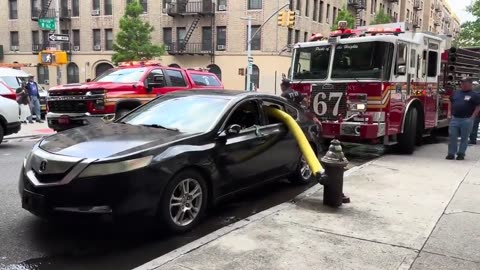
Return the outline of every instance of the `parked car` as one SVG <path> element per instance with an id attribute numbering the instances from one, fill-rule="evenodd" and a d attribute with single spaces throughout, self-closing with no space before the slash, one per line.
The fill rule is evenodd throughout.
<path id="1" fill-rule="evenodd" d="M 313 180 L 312 173 L 303 158 L 295 140 L 284 124 L 265 114 L 264 107 L 273 106 L 285 111 L 297 120 L 314 149 L 318 149 L 317 136 L 317 126 L 306 117 L 302 108 L 287 104 L 286 100 L 276 96 L 244 91 L 202 91 L 173 92 L 157 98 L 112 123 L 96 124 L 68 130 L 45 138 L 36 144 L 24 161 L 19 182 L 19 190 L 24 208 L 36 215 L 49 218 L 59 212 L 96 213 L 120 216 L 135 213 L 155 217 L 176 232 L 186 231 L 198 223 L 208 207 L 241 190 L 269 181 L 287 177 L 293 182 L 306 184 Z"/>
<path id="2" fill-rule="evenodd" d="M 97 122 L 101 119 L 108 119 L 119 118 L 130 111 L 160 95 L 175 91 L 198 89 L 224 89 L 223 84 L 215 74 L 203 70 L 175 68 L 161 65 L 157 62 L 142 62 L 120 63 L 118 67 L 110 69 L 92 81 L 82 84 L 67 84 L 49 88 L 48 109 L 48 126 L 56 131 L 60 131 Z"/>
<path id="3" fill-rule="evenodd" d="M 2 82 L 0 82 L 0 144 L 2 143 L 4 136 L 20 132 L 21 127 L 20 118 L 20 109 L 18 104 L 16 100 L 16 95 L 15 91 Z"/>

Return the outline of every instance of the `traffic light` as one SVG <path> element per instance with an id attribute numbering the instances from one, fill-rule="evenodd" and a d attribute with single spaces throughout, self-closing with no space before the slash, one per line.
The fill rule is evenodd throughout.
<path id="1" fill-rule="evenodd" d="M 41 51 L 38 55 L 38 59 L 39 63 L 46 65 L 61 65 L 66 64 L 68 63 L 68 59 L 67 55 L 65 51 L 50 51 L 46 50 L 48 51 Z"/>
<path id="2" fill-rule="evenodd" d="M 456 67 L 457 55 L 457 51 L 456 47 L 451 47 L 449 50 L 448 55 L 447 74 L 447 84 L 451 85 L 455 85 L 456 83 Z"/>
<path id="3" fill-rule="evenodd" d="M 287 22 L 287 26 L 291 28 L 292 28 L 295 26 L 296 14 L 296 13 L 297 12 L 289 10 L 291 11 L 288 11 Z"/>
<path id="4" fill-rule="evenodd" d="M 280 11 L 278 14 L 278 26 L 286 26 L 287 12 L 285 11 Z"/>

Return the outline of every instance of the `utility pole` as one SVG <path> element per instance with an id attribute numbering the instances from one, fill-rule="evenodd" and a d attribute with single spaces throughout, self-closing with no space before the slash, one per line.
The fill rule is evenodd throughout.
<path id="1" fill-rule="evenodd" d="M 60 23 L 60 0 L 55 0 L 56 4 L 55 5 L 55 30 L 56 34 L 61 34 Z M 61 81 L 62 77 L 61 70 L 61 66 L 59 65 L 56 66 L 57 70 L 57 85 L 61 85 L 62 83 Z M 61 50 L 61 44 L 57 42 L 56 46 L 55 46 L 57 50 Z"/>
<path id="2" fill-rule="evenodd" d="M 247 75 L 247 80 L 246 91 L 252 91 L 251 79 L 251 75 L 253 70 L 253 59 L 251 49 L 251 44 L 252 40 L 256 35 L 268 21 L 272 18 L 281 10 L 285 7 L 289 5 L 289 3 L 286 3 L 272 14 L 268 19 L 263 22 L 263 23 L 256 32 L 252 35 L 251 27 L 252 25 L 252 17 L 250 16 L 240 18 L 248 21 L 247 36 L 247 72 L 246 77 Z"/>

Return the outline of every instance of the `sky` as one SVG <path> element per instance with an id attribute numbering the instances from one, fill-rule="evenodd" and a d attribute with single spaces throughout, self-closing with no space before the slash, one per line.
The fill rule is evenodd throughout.
<path id="1" fill-rule="evenodd" d="M 459 18 L 461 22 L 461 23 L 465 22 L 469 20 L 473 20 L 473 16 L 467 12 L 465 10 L 466 6 L 470 5 L 472 1 L 473 0 L 449 0 L 450 5 Z"/>

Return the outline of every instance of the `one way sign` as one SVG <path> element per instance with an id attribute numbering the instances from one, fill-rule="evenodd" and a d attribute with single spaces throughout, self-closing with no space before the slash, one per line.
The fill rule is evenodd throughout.
<path id="1" fill-rule="evenodd" d="M 69 42 L 70 40 L 69 35 L 67 34 L 49 34 L 48 37 L 49 41 L 56 42 Z"/>

